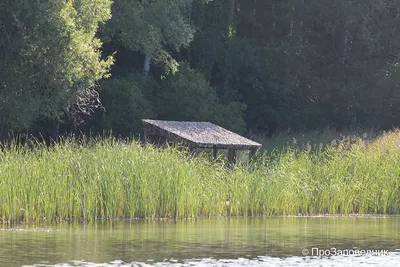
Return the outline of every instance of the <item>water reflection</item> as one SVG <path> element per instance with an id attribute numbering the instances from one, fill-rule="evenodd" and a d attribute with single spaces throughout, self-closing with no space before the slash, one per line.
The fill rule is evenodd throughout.
<path id="1" fill-rule="evenodd" d="M 81 264 L 97 263 L 120 264 L 127 263 L 140 262 L 156 265 L 161 262 L 181 264 L 186 260 L 195 258 L 199 263 L 207 265 L 204 259 L 208 259 L 220 267 L 220 260 L 228 259 L 232 261 L 242 258 L 249 260 L 249 264 L 261 263 L 265 265 L 268 258 L 270 262 L 278 260 L 294 265 L 293 260 L 306 264 L 307 260 L 302 255 L 302 248 L 339 249 L 385 249 L 395 253 L 400 247 L 400 218 L 272 218 L 270 219 L 245 219 L 189 221 L 176 223 L 170 222 L 124 222 L 90 225 L 66 225 L 38 229 L 32 226 L 9 229 L 0 227 L 0 266 L 20 266 L 24 265 L 51 266 L 55 264 L 68 263 L 68 265 L 87 266 Z M 400 262 L 400 256 L 393 254 L 396 259 Z"/>

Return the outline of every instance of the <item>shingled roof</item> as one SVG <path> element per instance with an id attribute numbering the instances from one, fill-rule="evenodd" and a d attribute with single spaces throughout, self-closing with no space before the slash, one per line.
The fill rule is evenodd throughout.
<path id="1" fill-rule="evenodd" d="M 147 120 L 147 119 L 143 121 L 145 128 L 145 135 L 150 136 L 161 137 L 174 142 L 182 142 L 192 144 L 200 148 L 234 149 L 239 149 L 243 150 L 252 149 L 258 149 L 262 145 L 214 124 L 207 122 L 176 121 Z"/>

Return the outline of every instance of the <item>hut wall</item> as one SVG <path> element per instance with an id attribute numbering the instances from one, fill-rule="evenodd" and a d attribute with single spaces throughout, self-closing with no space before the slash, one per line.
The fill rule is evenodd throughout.
<path id="1" fill-rule="evenodd" d="M 148 125 L 145 125 L 145 142 L 148 142 L 157 145 L 164 145 L 167 143 L 171 145 L 176 144 L 181 144 L 189 147 L 193 147 L 195 145 L 190 142 L 189 142 L 182 138 L 174 134 L 154 126 L 150 125 L 146 124 Z"/>

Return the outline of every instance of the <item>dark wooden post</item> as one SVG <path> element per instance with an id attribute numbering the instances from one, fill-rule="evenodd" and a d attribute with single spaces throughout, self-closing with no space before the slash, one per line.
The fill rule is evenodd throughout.
<path id="1" fill-rule="evenodd" d="M 197 147 L 193 145 L 189 145 L 189 150 L 191 155 L 196 156 L 197 152 L 198 152 L 198 148 Z"/>
<path id="2" fill-rule="evenodd" d="M 212 150 L 213 152 L 213 158 L 216 159 L 218 154 L 218 150 L 214 145 Z"/>
<path id="3" fill-rule="evenodd" d="M 249 157 L 249 161 L 251 162 L 254 158 L 255 155 L 257 151 L 257 148 L 252 148 L 251 150 L 250 148 Z"/>
<path id="4" fill-rule="evenodd" d="M 144 124 L 144 143 L 148 143 L 150 141 L 148 136 L 149 134 L 149 132 L 147 124 Z"/>
<path id="5" fill-rule="evenodd" d="M 228 152 L 228 162 L 232 164 L 236 164 L 236 150 L 234 149 L 229 149 Z"/>
<path id="6" fill-rule="evenodd" d="M 48 137 L 49 141 L 49 145 L 53 146 L 57 144 L 58 143 L 59 131 L 59 123 L 55 121 L 53 121 L 50 126 L 48 131 L 49 131 Z"/>

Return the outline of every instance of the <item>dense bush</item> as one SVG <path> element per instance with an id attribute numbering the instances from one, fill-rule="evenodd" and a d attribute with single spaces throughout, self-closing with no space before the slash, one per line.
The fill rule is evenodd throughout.
<path id="1" fill-rule="evenodd" d="M 202 121 L 211 121 L 236 131 L 243 131 L 245 125 L 243 119 L 243 114 L 244 106 L 236 102 L 232 102 L 222 103 L 217 96 L 215 88 L 211 87 L 208 82 L 200 72 L 189 67 L 188 64 L 182 63 L 177 73 L 169 75 L 162 83 L 161 89 L 158 95 L 158 101 L 157 108 L 158 114 L 160 119 L 177 120 Z"/>
<path id="2" fill-rule="evenodd" d="M 127 136 L 134 134 L 140 133 L 142 129 L 141 119 L 154 117 L 155 115 L 152 105 L 147 99 L 143 90 L 150 89 L 146 84 L 150 84 L 145 81 L 147 78 L 132 74 L 124 77 L 118 77 L 108 80 L 103 83 L 100 96 L 104 109 L 100 123 L 103 129 L 112 130 L 113 133 L 119 135 Z M 150 83 L 153 87 L 154 83 Z"/>

